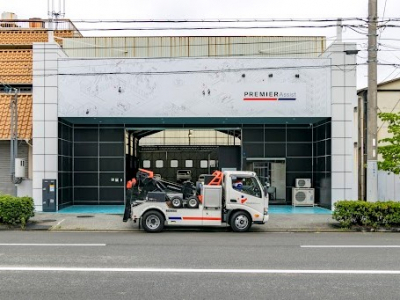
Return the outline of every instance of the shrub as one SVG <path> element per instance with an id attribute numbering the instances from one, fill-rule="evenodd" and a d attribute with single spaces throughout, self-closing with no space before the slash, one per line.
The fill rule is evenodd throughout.
<path id="1" fill-rule="evenodd" d="M 339 221 L 342 227 L 363 226 L 376 228 L 381 227 L 396 227 L 400 226 L 400 203 L 391 201 L 383 202 L 374 202 L 376 203 L 361 201 L 345 201 L 337 201 L 334 206 L 335 210 L 332 217 L 336 220 Z"/>
<path id="2" fill-rule="evenodd" d="M 0 195 L 0 223 L 2 223 L 11 225 L 15 225 L 19 224 L 23 229 L 29 219 L 29 218 L 34 216 L 34 203 L 32 197 L 16 197 L 9 195 Z"/>

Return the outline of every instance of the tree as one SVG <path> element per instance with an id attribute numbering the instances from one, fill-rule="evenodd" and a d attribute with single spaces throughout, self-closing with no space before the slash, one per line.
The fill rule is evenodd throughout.
<path id="1" fill-rule="evenodd" d="M 383 160 L 378 162 L 378 168 L 385 171 L 392 172 L 398 175 L 400 172 L 400 113 L 378 113 L 379 116 L 382 121 L 388 123 L 388 133 L 392 134 L 392 136 L 383 139 L 378 142 L 384 144 L 384 145 L 378 147 L 378 153 L 381 154 Z"/>

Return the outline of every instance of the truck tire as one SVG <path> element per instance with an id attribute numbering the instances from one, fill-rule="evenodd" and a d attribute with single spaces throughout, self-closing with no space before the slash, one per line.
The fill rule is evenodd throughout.
<path id="1" fill-rule="evenodd" d="M 170 199 L 172 207 L 175 208 L 181 208 L 183 205 L 183 199 L 181 197 L 177 196 L 175 196 Z"/>
<path id="2" fill-rule="evenodd" d="M 249 231 L 250 228 L 252 224 L 252 222 L 251 218 L 247 212 L 242 211 L 238 211 L 238 212 L 233 213 L 230 219 L 230 225 L 233 231 L 238 232 L 244 232 Z"/>
<path id="3" fill-rule="evenodd" d="M 193 209 L 198 208 L 199 204 L 199 201 L 197 197 L 196 196 L 192 196 L 187 199 L 187 205 L 188 207 Z"/>
<path id="4" fill-rule="evenodd" d="M 142 226 L 146 232 L 154 233 L 163 231 L 165 220 L 163 215 L 158 211 L 153 210 L 145 213 L 142 218 Z"/>

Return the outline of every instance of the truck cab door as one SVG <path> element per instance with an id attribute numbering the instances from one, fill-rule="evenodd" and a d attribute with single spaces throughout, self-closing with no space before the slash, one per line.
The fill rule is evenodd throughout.
<path id="1" fill-rule="evenodd" d="M 231 203 L 239 204 L 250 207 L 263 214 L 264 208 L 264 203 L 263 192 L 258 180 L 254 177 L 249 177 L 245 178 L 242 178 L 242 186 L 233 184 L 230 191 L 230 195 L 228 201 Z"/>

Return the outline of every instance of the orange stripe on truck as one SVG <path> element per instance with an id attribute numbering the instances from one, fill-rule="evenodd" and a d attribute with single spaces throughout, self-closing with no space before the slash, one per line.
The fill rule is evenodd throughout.
<path id="1" fill-rule="evenodd" d="M 183 217 L 183 220 L 212 220 L 219 221 L 222 219 L 219 217 Z"/>

